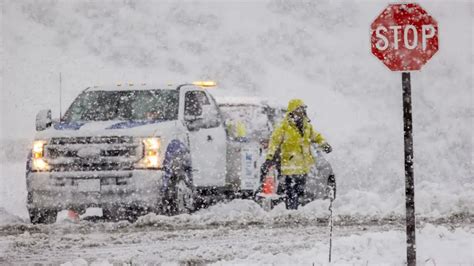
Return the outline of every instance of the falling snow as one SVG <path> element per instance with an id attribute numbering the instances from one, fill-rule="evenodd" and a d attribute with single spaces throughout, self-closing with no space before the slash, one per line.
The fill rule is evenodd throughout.
<path id="1" fill-rule="evenodd" d="M 472 29 L 472 2 L 466 1 L 422 3 L 423 11 L 408 3 L 397 8 L 384 2 L 283 1 L 233 2 L 197 1 L 193 2 L 103 1 L 1 1 L 0 135 L 0 264 L 109 265 L 116 263 L 128 265 L 153 263 L 226 265 L 230 264 L 327 265 L 329 244 L 329 220 L 333 217 L 332 262 L 336 264 L 406 264 L 401 73 L 386 69 L 398 61 L 403 71 L 424 64 L 422 71 L 411 73 L 413 114 L 416 234 L 419 265 L 473 264 L 474 175 L 472 169 Z M 260 167 L 264 161 L 271 132 L 285 116 L 286 105 L 291 98 L 302 98 L 312 124 L 334 148 L 331 154 L 324 154 L 314 145 L 311 152 L 318 158 L 308 180 L 306 193 L 298 210 L 286 210 L 277 178 L 273 195 L 259 195 Z M 384 40 L 371 41 L 377 27 L 400 21 L 400 15 L 419 14 L 405 23 L 436 23 L 437 40 L 424 31 L 429 48 L 421 59 L 412 55 L 422 50 L 422 30 L 417 31 L 419 40 L 416 49 L 395 49 L 415 44 L 403 41 L 404 29 L 397 31 L 399 43 L 387 45 L 386 53 L 373 53 Z M 327 186 L 330 174 L 335 174 L 337 193 L 330 214 Z M 218 87 L 205 89 L 189 83 L 198 80 L 214 80 Z M 387 31 L 388 40 L 393 41 L 394 32 Z M 43 193 L 54 186 L 56 193 Z"/>

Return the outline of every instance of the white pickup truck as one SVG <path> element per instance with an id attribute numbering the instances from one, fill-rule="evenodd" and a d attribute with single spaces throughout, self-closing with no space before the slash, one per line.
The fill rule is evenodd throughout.
<path id="1" fill-rule="evenodd" d="M 36 135 L 26 165 L 27 207 L 32 223 L 44 223 L 53 222 L 57 212 L 63 209 L 73 209 L 80 212 L 91 206 L 103 208 L 104 216 L 118 219 L 134 217 L 147 212 L 176 214 L 193 210 L 217 196 L 233 195 L 241 190 L 240 173 L 246 172 L 246 178 L 259 178 L 260 143 L 241 142 L 248 154 L 240 153 L 241 149 L 235 149 L 236 141 L 229 141 L 221 111 L 212 95 L 204 88 L 214 86 L 215 82 L 196 82 L 188 84 L 170 85 L 127 84 L 106 86 L 96 86 L 85 89 L 75 100 L 59 120 L 52 120 L 50 110 L 41 110 L 36 117 Z M 238 156 L 247 160 L 237 171 L 232 166 Z M 239 154 L 232 154 L 232 149 Z M 259 184 L 256 180 L 251 184 Z"/>

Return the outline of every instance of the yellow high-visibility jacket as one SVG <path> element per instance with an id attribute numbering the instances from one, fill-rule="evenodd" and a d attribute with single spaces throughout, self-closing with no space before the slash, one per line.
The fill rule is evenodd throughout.
<path id="1" fill-rule="evenodd" d="M 288 113 L 278 127 L 273 132 L 270 139 L 269 147 L 266 159 L 271 160 L 273 159 L 278 149 L 280 153 L 281 163 L 281 175 L 297 175 L 308 174 L 311 168 L 314 163 L 314 159 L 311 152 L 311 144 L 313 143 L 322 144 L 326 142 L 322 135 L 314 130 L 308 119 L 304 120 L 304 133 L 302 136 L 297 127 L 289 118 Z M 292 110 L 296 109 L 293 105 L 291 109 Z M 291 112 L 289 107 L 288 112 Z"/>

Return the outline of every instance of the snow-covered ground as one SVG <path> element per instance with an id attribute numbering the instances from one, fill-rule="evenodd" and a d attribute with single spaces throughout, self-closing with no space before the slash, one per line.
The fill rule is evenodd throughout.
<path id="1" fill-rule="evenodd" d="M 405 242 L 404 232 L 397 230 L 391 230 L 379 232 L 362 232 L 354 230 L 348 235 L 338 235 L 333 241 L 332 263 L 337 264 L 380 265 L 402 265 L 406 263 L 404 246 Z M 445 227 L 428 224 L 418 231 L 417 247 L 418 251 L 417 258 L 420 265 L 469 265 L 474 262 L 472 253 L 474 238 L 472 228 L 450 230 Z M 314 263 L 316 265 L 327 264 L 328 254 L 327 255 L 328 245 L 323 236 L 323 240 L 315 241 L 311 248 L 274 254 L 270 252 L 256 252 L 245 258 L 235 258 L 229 261 L 215 263 L 218 265 L 237 264 L 309 265 Z"/>
<path id="2" fill-rule="evenodd" d="M 170 217 L 151 214 L 140 218 L 134 225 L 124 221 L 116 223 L 95 223 L 84 221 L 77 223 L 62 222 L 51 225 L 32 225 L 19 223 L 0 226 L 0 263 L 20 263 L 49 262 L 54 264 L 69 263 L 74 265 L 114 263 L 142 264 L 149 263 L 214 263 L 218 265 L 239 264 L 243 265 L 254 264 L 292 265 L 327 264 L 328 256 L 328 240 L 327 213 L 323 211 L 323 202 L 310 204 L 297 211 L 287 211 L 280 206 L 268 213 L 264 211 L 253 201 L 235 200 L 229 203 L 219 204 L 193 214 Z M 337 264 L 379 265 L 383 264 L 398 265 L 403 264 L 405 258 L 403 220 L 357 220 L 348 221 L 336 216 L 334 231 L 332 261 Z M 417 232 L 418 261 L 426 265 L 470 265 L 474 262 L 472 253 L 474 241 L 474 225 L 467 220 L 446 224 L 433 220 L 435 224 L 420 222 Z"/>
<path id="3" fill-rule="evenodd" d="M 230 230 L 224 228 L 201 230 L 171 231 L 144 231 L 83 234 L 69 233 L 48 239 L 48 235 L 26 233 L 16 236 L 10 236 L 0 240 L 2 245 L 8 244 L 13 247 L 4 253 L 4 262 L 20 263 L 49 262 L 56 264 L 69 263 L 76 265 L 124 263 L 132 265 L 142 265 L 146 263 L 162 263 L 173 265 L 182 265 L 186 263 L 206 263 L 218 265 L 236 264 L 241 265 L 313 265 L 328 265 L 328 233 L 320 227 L 302 227 L 300 228 L 249 228 Z M 365 230 L 349 227 L 337 232 L 333 240 L 332 262 L 336 264 L 367 265 L 403 265 L 405 260 L 404 232 L 398 229 L 372 228 Z M 472 252 L 473 228 L 465 228 L 452 230 L 443 226 L 435 226 L 428 224 L 418 231 L 418 260 L 421 265 L 470 265 L 474 262 Z"/>

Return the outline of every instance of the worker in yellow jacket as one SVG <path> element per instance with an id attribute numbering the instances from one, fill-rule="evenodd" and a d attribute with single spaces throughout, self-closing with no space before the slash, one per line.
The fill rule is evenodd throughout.
<path id="1" fill-rule="evenodd" d="M 325 140 L 321 134 L 314 130 L 306 113 L 306 106 L 302 100 L 298 99 L 294 99 L 289 102 L 286 115 L 280 124 L 276 127 L 271 136 L 268 151 L 265 162 L 262 166 L 262 173 L 265 174 L 272 165 L 280 165 L 280 173 L 284 178 L 285 182 L 284 186 L 286 197 L 285 203 L 287 209 L 297 209 L 299 204 L 299 196 L 303 195 L 307 176 L 311 168 L 314 164 L 314 159 L 311 152 L 311 143 L 317 143 L 327 153 L 331 152 L 332 148 Z"/>

